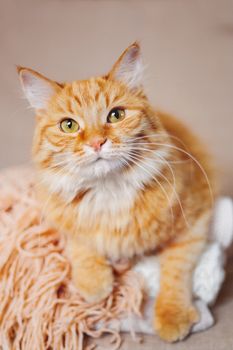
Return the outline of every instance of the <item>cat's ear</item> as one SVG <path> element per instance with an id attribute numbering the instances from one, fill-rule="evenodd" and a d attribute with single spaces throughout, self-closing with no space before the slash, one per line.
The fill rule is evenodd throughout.
<path id="1" fill-rule="evenodd" d="M 119 80 L 126 84 L 130 89 L 136 89 L 141 87 L 142 83 L 144 67 L 143 65 L 141 51 L 139 44 L 135 42 L 126 49 L 119 58 L 114 65 L 108 76 L 111 79 Z"/>
<path id="2" fill-rule="evenodd" d="M 22 87 L 27 98 L 31 106 L 36 109 L 46 109 L 50 100 L 52 96 L 58 92 L 61 87 L 55 82 L 50 80 L 42 75 L 31 69 L 17 66 L 17 69 Z"/>

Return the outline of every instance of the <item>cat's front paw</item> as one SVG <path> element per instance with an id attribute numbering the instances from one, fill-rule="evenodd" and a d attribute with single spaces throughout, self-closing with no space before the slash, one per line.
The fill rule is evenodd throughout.
<path id="1" fill-rule="evenodd" d="M 97 260 L 98 261 L 93 261 L 93 265 L 89 260 L 88 266 L 73 266 L 72 271 L 72 275 L 74 283 L 82 297 L 88 302 L 93 303 L 98 302 L 106 298 L 111 292 L 113 288 L 114 279 L 112 270 L 111 266 L 107 264 L 101 263 Z"/>
<path id="2" fill-rule="evenodd" d="M 191 304 L 187 306 L 177 305 L 174 303 L 157 303 L 155 312 L 154 327 L 157 333 L 160 337 L 162 339 L 169 342 L 173 342 L 181 340 L 185 338 L 189 333 L 191 328 L 194 323 L 198 322 L 199 316 L 197 311 Z"/>

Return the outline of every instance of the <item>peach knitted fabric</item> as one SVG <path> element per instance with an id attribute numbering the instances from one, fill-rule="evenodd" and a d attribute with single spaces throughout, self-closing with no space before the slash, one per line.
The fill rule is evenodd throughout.
<path id="1" fill-rule="evenodd" d="M 70 264 L 64 253 L 65 237 L 61 235 L 45 222 L 41 215 L 42 211 L 36 201 L 35 194 L 34 174 L 32 169 L 23 167 L 6 170 L 0 173 L 0 350 L 71 350 L 94 349 L 96 346 L 93 338 L 98 338 L 104 333 L 112 333 L 112 348 L 117 349 L 120 345 L 121 339 L 118 331 L 111 329 L 110 324 L 114 321 L 117 327 L 121 318 L 135 314 L 140 316 L 140 310 L 143 300 L 143 282 L 135 272 L 127 271 L 120 275 L 116 275 L 115 287 L 111 295 L 100 303 L 88 304 L 81 297 L 71 281 Z M 85 347 L 86 336 L 90 336 L 93 341 Z"/>

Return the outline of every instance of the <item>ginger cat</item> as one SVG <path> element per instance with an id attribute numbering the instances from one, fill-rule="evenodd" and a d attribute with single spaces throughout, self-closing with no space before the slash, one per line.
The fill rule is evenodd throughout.
<path id="1" fill-rule="evenodd" d="M 142 76 L 143 68 L 139 43 L 134 43 L 125 50 L 107 75 L 69 83 L 57 83 L 28 68 L 19 67 L 18 71 L 24 91 L 37 116 L 33 147 L 33 157 L 38 170 L 38 194 L 43 206 L 43 214 L 59 228 L 68 234 L 68 252 L 72 266 L 72 276 L 75 284 L 82 296 L 89 302 L 99 301 L 107 296 L 112 290 L 114 281 L 112 263 L 121 259 L 131 259 L 136 256 L 159 253 L 161 260 L 161 289 L 155 305 L 154 328 L 162 339 L 171 342 L 183 339 L 189 332 L 191 327 L 198 319 L 198 314 L 192 303 L 192 272 L 206 242 L 214 191 L 213 172 L 204 148 L 192 133 L 180 122 L 168 115 L 154 110 L 144 93 L 142 85 Z"/>

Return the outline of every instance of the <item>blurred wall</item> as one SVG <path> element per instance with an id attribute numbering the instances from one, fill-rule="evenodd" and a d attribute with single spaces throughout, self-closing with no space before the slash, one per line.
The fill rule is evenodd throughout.
<path id="1" fill-rule="evenodd" d="M 233 0 L 160 0 L 124 1 L 98 0 L 94 1 L 62 0 L 1 0 L 0 5 L 0 103 L 1 107 L 0 120 L 0 167 L 23 163 L 30 159 L 30 148 L 34 123 L 33 112 L 28 109 L 26 101 L 22 97 L 15 69 L 15 64 L 32 67 L 53 79 L 66 80 L 80 79 L 107 72 L 121 51 L 136 39 L 141 42 L 144 54 L 144 59 L 147 64 L 145 86 L 152 103 L 156 106 L 176 114 L 194 129 L 203 139 L 215 156 L 222 174 L 224 192 L 233 194 L 233 154 L 232 150 L 233 110 Z"/>

